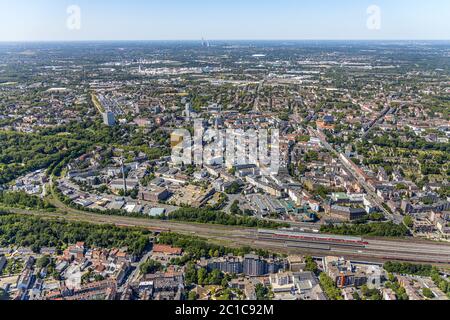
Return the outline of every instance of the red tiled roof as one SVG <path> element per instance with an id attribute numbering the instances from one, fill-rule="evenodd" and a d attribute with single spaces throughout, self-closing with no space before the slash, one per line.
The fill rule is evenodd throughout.
<path id="1" fill-rule="evenodd" d="M 153 252 L 157 253 L 161 253 L 173 255 L 181 255 L 182 253 L 182 249 L 180 248 L 176 248 L 166 245 L 154 245 L 153 250 Z"/>

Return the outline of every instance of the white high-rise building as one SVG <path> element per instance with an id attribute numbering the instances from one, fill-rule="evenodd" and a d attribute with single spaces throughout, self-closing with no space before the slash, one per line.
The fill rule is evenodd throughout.
<path id="1" fill-rule="evenodd" d="M 105 111 L 107 112 L 103 113 L 103 120 L 105 125 L 110 126 L 114 126 L 116 123 L 115 117 L 114 113 L 110 111 Z"/>

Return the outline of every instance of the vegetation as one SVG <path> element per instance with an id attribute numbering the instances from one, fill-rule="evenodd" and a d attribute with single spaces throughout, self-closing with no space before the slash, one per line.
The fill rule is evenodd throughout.
<path id="1" fill-rule="evenodd" d="M 188 285 L 195 284 L 203 286 L 210 285 L 221 285 L 225 277 L 224 273 L 217 269 L 210 272 L 205 268 L 200 268 L 196 269 L 195 264 L 191 262 L 187 265 L 186 272 L 186 278 L 185 280 Z"/>
<path id="2" fill-rule="evenodd" d="M 442 277 L 441 276 L 436 268 L 433 268 L 431 272 L 431 277 L 437 287 L 443 292 L 450 298 L 450 282 L 446 279 Z"/>
<path id="3" fill-rule="evenodd" d="M 411 228 L 412 228 L 414 224 L 413 220 L 411 216 L 405 216 L 403 220 L 403 223 L 406 227 Z"/>
<path id="4" fill-rule="evenodd" d="M 412 275 L 416 276 L 431 277 L 438 288 L 450 298 L 450 283 L 444 278 L 440 274 L 437 268 L 427 264 L 423 265 L 419 264 L 404 263 L 392 262 L 387 262 L 384 266 L 385 270 L 391 273 Z M 395 280 L 390 279 L 392 283 Z M 395 278 L 393 276 L 390 278 Z"/>
<path id="5" fill-rule="evenodd" d="M 239 201 L 237 200 L 235 200 L 231 206 L 230 209 L 230 213 L 234 215 L 242 215 L 243 213 L 239 206 Z"/>
<path id="6" fill-rule="evenodd" d="M 240 193 L 241 189 L 241 187 L 239 183 L 235 182 L 233 182 L 230 186 L 225 189 L 225 193 L 230 195 L 232 194 L 236 194 Z"/>
<path id="7" fill-rule="evenodd" d="M 22 134 L 14 132 L 0 132 L 0 169 L 0 185 L 5 184 L 29 172 L 40 169 L 47 168 L 69 156 L 77 154 L 83 154 L 86 150 L 87 144 L 74 140 L 68 139 L 67 137 L 56 135 L 51 136 L 32 134 Z"/>
<path id="8" fill-rule="evenodd" d="M 363 285 L 361 289 L 361 291 L 365 300 L 382 300 L 382 296 L 379 290 L 377 289 L 370 289 L 366 286 L 368 285 Z"/>
<path id="9" fill-rule="evenodd" d="M 245 217 L 230 215 L 220 211 L 215 211 L 203 209 L 183 208 L 169 214 L 167 219 L 172 220 L 190 222 L 194 222 L 206 224 L 215 224 L 237 226 L 249 227 L 254 228 L 266 228 L 273 229 L 281 227 L 287 227 L 287 224 L 272 222 L 249 217 Z"/>
<path id="10" fill-rule="evenodd" d="M 46 255 L 45 255 L 41 257 L 36 261 L 36 267 L 40 269 L 46 267 L 51 263 L 51 259 L 50 256 Z"/>
<path id="11" fill-rule="evenodd" d="M 341 300 L 343 299 L 341 293 L 341 291 L 336 287 L 334 282 L 333 281 L 329 276 L 324 273 L 321 273 L 319 279 L 320 280 L 320 284 L 326 295 L 330 300 Z"/>
<path id="12" fill-rule="evenodd" d="M 23 270 L 24 264 L 24 263 L 22 259 L 18 258 L 19 259 L 11 259 L 7 260 L 7 262 L 6 266 L 2 271 L 0 274 L 1 275 L 14 275 L 21 274 L 19 273 Z"/>
<path id="13" fill-rule="evenodd" d="M 27 193 L 20 191 L 22 192 L 0 192 L 0 204 L 9 207 L 28 208 L 49 210 L 55 208 L 50 203 L 36 196 L 28 195 Z"/>
<path id="14" fill-rule="evenodd" d="M 155 273 L 162 270 L 162 265 L 160 262 L 150 259 L 149 260 L 142 264 L 141 263 L 140 270 L 141 274 L 150 274 Z"/>
<path id="15" fill-rule="evenodd" d="M 272 294 L 268 288 L 262 284 L 260 283 L 258 283 L 255 287 L 255 291 L 257 299 L 258 300 L 264 301 L 271 300 L 272 298 Z"/>
<path id="16" fill-rule="evenodd" d="M 171 264 L 178 265 L 184 265 L 191 261 L 198 260 L 202 258 L 222 257 L 230 253 L 237 256 L 243 256 L 252 252 L 253 250 L 249 247 L 245 247 L 236 249 L 228 248 L 210 243 L 200 238 L 193 236 L 188 236 L 172 233 L 164 233 L 159 236 L 158 241 L 159 243 L 181 248 L 184 250 L 185 254 L 182 258 L 175 258 L 171 260 Z M 256 250 L 256 254 L 267 257 L 271 254 L 263 250 Z"/>
<path id="17" fill-rule="evenodd" d="M 321 232 L 331 234 L 343 235 L 356 236 L 365 236 L 388 237 L 404 237 L 409 235 L 409 230 L 403 225 L 397 225 L 392 222 L 388 222 L 386 223 L 380 223 L 358 224 L 351 225 L 347 224 L 342 225 L 338 226 L 330 224 L 331 225 L 323 225 L 321 228 Z"/>
<path id="18" fill-rule="evenodd" d="M 397 300 L 409 300 L 409 298 L 407 294 L 405 289 L 400 285 L 396 277 L 391 274 L 389 274 L 388 277 L 389 281 L 385 283 L 385 287 L 390 289 L 394 291 L 397 297 Z"/>
<path id="19" fill-rule="evenodd" d="M 305 271 L 309 271 L 314 273 L 317 274 L 319 270 L 317 263 L 315 262 L 311 256 L 306 256 L 305 259 L 306 264 Z"/>
<path id="20" fill-rule="evenodd" d="M 423 288 L 422 291 L 422 293 L 425 298 L 432 299 L 435 297 L 432 291 L 428 288 Z"/>
<path id="21" fill-rule="evenodd" d="M 384 268 L 388 273 L 404 274 L 420 276 L 424 276 L 428 277 L 431 276 L 433 268 L 431 265 L 424 265 L 407 263 L 391 262 L 389 261 L 384 264 Z"/>
<path id="22" fill-rule="evenodd" d="M 0 246 L 6 246 L 15 245 L 23 247 L 31 247 L 35 252 L 39 252 L 41 247 L 52 247 L 63 248 L 68 245 L 81 241 L 85 242 L 87 246 L 108 248 L 119 247 L 127 247 L 129 252 L 135 254 L 140 255 L 149 243 L 149 238 L 150 232 L 144 230 L 132 228 L 121 228 L 109 225 L 105 225 L 101 226 L 87 223 L 77 223 L 58 220 L 46 220 L 38 218 L 13 215 L 0 215 Z"/>

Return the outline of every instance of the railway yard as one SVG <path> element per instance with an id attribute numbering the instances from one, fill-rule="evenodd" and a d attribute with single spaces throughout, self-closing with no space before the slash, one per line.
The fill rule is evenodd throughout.
<path id="1" fill-rule="evenodd" d="M 112 224 L 125 227 L 136 227 L 145 228 L 155 232 L 173 232 L 181 234 L 198 236 L 219 244 L 232 247 L 247 246 L 290 254 L 310 254 L 316 256 L 323 256 L 332 255 L 372 262 L 382 262 L 391 260 L 442 265 L 450 265 L 450 245 L 443 243 L 411 238 L 403 239 L 382 239 L 338 236 L 313 233 L 296 232 L 281 230 L 262 230 L 206 224 L 185 223 L 117 216 L 109 216 L 84 212 L 75 210 L 71 210 L 63 214 L 15 209 L 10 211 L 21 214 L 34 215 L 45 218 L 61 218 L 71 221 L 80 221 L 98 224 Z"/>

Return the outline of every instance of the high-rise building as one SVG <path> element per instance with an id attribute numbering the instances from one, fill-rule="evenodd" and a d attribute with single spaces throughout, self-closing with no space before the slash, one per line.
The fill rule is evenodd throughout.
<path id="1" fill-rule="evenodd" d="M 105 111 L 107 112 L 103 113 L 103 120 L 105 125 L 110 126 L 114 126 L 116 123 L 115 117 L 114 113 L 110 111 Z"/>
<path id="2" fill-rule="evenodd" d="M 185 118 L 186 116 L 187 120 L 190 120 L 191 117 L 193 112 L 194 112 L 193 107 L 192 109 L 192 104 L 190 103 L 186 103 L 185 108 Z"/>
<path id="3" fill-rule="evenodd" d="M 243 268 L 244 274 L 250 276 L 261 276 L 266 274 L 266 262 L 258 256 L 257 255 L 249 254 L 244 257 L 244 261 Z"/>

